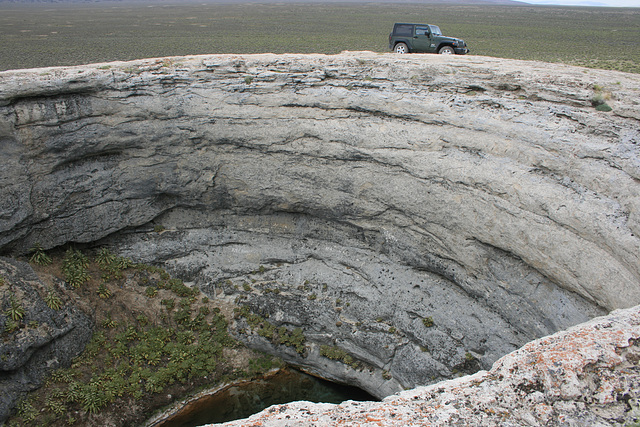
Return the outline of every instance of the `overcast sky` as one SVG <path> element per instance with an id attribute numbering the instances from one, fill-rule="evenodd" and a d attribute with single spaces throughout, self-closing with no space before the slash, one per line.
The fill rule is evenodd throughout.
<path id="1" fill-rule="evenodd" d="M 624 7 L 640 7 L 640 0 L 521 0 L 528 3 L 535 4 L 564 5 L 593 6 L 601 6 Z"/>

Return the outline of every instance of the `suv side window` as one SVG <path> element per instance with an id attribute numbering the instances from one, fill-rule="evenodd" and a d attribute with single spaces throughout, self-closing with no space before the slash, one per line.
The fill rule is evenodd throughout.
<path id="1" fill-rule="evenodd" d="M 398 26 L 397 24 L 394 32 L 396 36 L 412 36 L 413 34 L 413 25 L 407 24 L 399 24 Z"/>
<path id="2" fill-rule="evenodd" d="M 429 35 L 430 31 L 428 26 L 416 26 L 415 33 L 415 35 Z"/>

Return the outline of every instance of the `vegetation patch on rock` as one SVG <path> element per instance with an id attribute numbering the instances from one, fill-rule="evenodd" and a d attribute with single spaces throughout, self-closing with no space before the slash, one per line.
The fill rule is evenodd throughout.
<path id="1" fill-rule="evenodd" d="M 51 310 L 58 310 L 67 305 L 79 306 L 96 324 L 93 336 L 81 355 L 74 359 L 71 366 L 52 371 L 42 387 L 26 395 L 17 405 L 17 412 L 8 422 L 8 426 L 41 425 L 132 425 L 144 421 L 150 413 L 198 390 L 236 379 L 251 377 L 272 368 L 274 359 L 247 349 L 229 335 L 227 328 L 231 308 L 210 299 L 160 268 L 133 262 L 103 249 L 91 256 L 71 247 L 65 252 L 46 254 L 40 248 L 31 259 L 38 274 L 48 286 L 44 299 Z M 6 340 L 23 327 L 24 301 L 9 291 L 7 309 L 2 311 L 16 324 L 3 332 Z M 8 285 L 3 275 L 4 289 Z M 48 262 L 35 262 L 44 259 Z"/>
<path id="2" fill-rule="evenodd" d="M 304 355 L 305 350 L 305 344 L 306 340 L 302 328 L 295 328 L 291 330 L 283 326 L 277 327 L 268 321 L 263 317 L 252 312 L 247 304 L 234 309 L 234 313 L 237 319 L 244 318 L 248 325 L 251 332 L 254 332 L 276 344 L 280 344 L 294 348 L 298 354 Z"/>

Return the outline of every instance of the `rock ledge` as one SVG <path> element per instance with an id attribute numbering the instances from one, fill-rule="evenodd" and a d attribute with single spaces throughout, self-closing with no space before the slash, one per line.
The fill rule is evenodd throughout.
<path id="1" fill-rule="evenodd" d="M 640 306 L 629 309 L 615 311 L 609 315 L 532 342 L 498 360 L 491 370 L 399 393 L 380 402 L 348 402 L 338 405 L 301 402 L 273 406 L 247 419 L 224 424 L 225 426 L 362 425 L 390 426 L 407 425 L 449 426 L 454 425 L 491 426 L 594 426 L 623 425 L 640 420 L 640 344 Z"/>

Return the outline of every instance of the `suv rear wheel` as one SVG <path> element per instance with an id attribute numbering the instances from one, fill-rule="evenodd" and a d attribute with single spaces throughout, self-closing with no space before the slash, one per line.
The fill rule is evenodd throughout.
<path id="1" fill-rule="evenodd" d="M 405 54 L 408 53 L 408 48 L 406 44 L 401 42 L 401 43 L 396 44 L 395 48 L 394 49 L 395 53 L 401 54 Z"/>
<path id="2" fill-rule="evenodd" d="M 440 54 L 451 55 L 455 54 L 455 53 L 454 49 L 450 46 L 445 46 L 441 48 L 438 53 Z"/>

